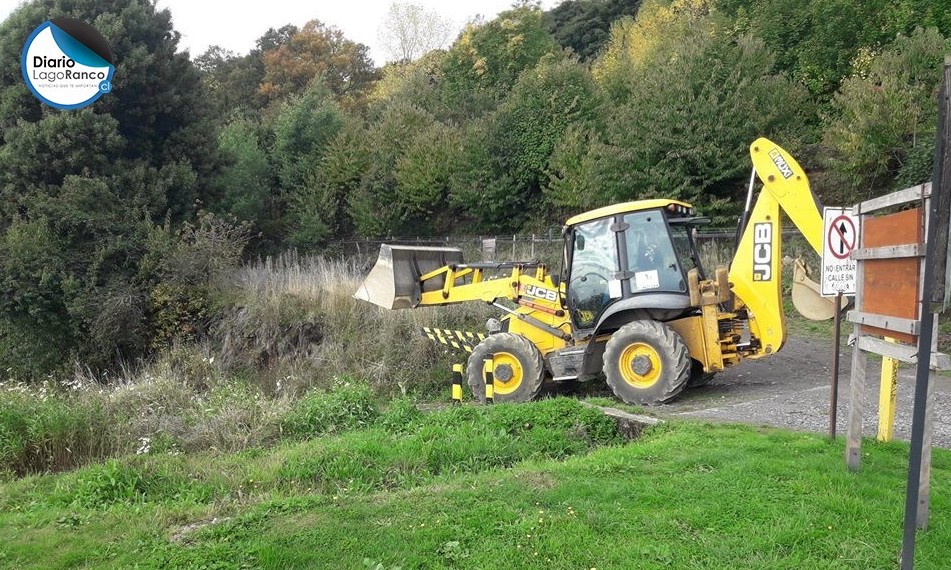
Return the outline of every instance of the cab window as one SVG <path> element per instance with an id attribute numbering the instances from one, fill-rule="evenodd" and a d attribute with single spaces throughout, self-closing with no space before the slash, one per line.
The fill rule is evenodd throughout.
<path id="1" fill-rule="evenodd" d="M 671 241 L 667 225 L 662 213 L 658 211 L 632 213 L 625 215 L 624 220 L 628 225 L 625 234 L 628 258 L 628 269 L 633 275 L 630 279 L 631 293 L 656 292 L 672 292 L 681 293 L 687 290 L 686 284 L 677 255 Z"/>

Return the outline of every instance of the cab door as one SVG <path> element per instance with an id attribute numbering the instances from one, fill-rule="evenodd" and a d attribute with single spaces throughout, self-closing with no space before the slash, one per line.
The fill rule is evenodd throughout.
<path id="1" fill-rule="evenodd" d="M 617 250 L 617 237 L 612 228 L 614 220 L 610 217 L 579 224 L 572 229 L 570 268 L 566 292 L 568 308 L 575 327 L 582 330 L 593 328 L 599 316 L 612 300 L 622 295 L 616 277 L 619 270 Z"/>

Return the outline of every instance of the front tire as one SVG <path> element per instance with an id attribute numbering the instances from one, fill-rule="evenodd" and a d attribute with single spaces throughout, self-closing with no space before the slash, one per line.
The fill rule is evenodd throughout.
<path id="1" fill-rule="evenodd" d="M 630 322 L 614 333 L 606 344 L 603 360 L 603 371 L 614 394 L 626 403 L 651 405 L 669 402 L 683 390 L 690 376 L 691 361 L 687 347 L 680 335 L 661 322 L 644 320 Z"/>
<path id="2" fill-rule="evenodd" d="M 485 403 L 485 380 L 483 376 L 484 359 L 493 359 L 494 402 L 526 402 L 535 398 L 540 392 L 544 375 L 544 366 L 542 356 L 536 347 L 526 338 L 516 334 L 503 332 L 490 335 L 476 346 L 469 358 L 467 368 L 468 382 L 474 398 L 480 402 Z"/>

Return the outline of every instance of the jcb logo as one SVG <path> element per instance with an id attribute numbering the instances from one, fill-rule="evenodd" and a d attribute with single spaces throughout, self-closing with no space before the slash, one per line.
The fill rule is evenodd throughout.
<path id="1" fill-rule="evenodd" d="M 768 154 L 784 178 L 785 179 L 791 178 L 793 175 L 793 171 L 784 158 L 779 150 L 780 149 L 773 149 Z"/>
<path id="2" fill-rule="evenodd" d="M 549 301 L 550 302 L 554 302 L 558 299 L 556 291 L 543 288 L 537 286 L 531 285 L 524 288 L 524 293 L 529 296 Z"/>
<path id="3" fill-rule="evenodd" d="M 771 271 L 772 267 L 772 240 L 773 234 L 772 223 L 756 223 L 754 226 L 753 239 L 753 245 L 754 249 L 753 254 L 753 281 L 770 281 L 772 277 Z"/>

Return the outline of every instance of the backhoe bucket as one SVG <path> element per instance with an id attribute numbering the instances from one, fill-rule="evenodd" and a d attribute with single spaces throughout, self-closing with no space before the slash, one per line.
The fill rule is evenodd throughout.
<path id="1" fill-rule="evenodd" d="M 420 282 L 420 277 L 444 266 L 463 263 L 462 251 L 458 248 L 401 246 L 382 244 L 377 262 L 355 293 L 354 297 L 388 309 L 414 308 L 419 304 L 424 286 L 427 291 L 443 288 L 444 278 L 428 279 L 424 285 Z"/>
<path id="2" fill-rule="evenodd" d="M 792 301 L 798 312 L 808 319 L 819 321 L 833 318 L 837 309 L 835 297 L 822 297 L 820 286 L 808 276 L 806 268 L 801 259 L 795 259 L 794 264 L 794 271 L 792 291 Z M 848 300 L 843 296 L 841 309 L 847 305 Z"/>

